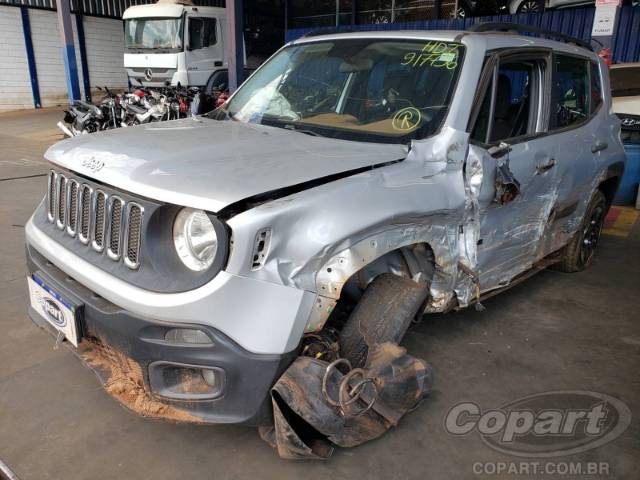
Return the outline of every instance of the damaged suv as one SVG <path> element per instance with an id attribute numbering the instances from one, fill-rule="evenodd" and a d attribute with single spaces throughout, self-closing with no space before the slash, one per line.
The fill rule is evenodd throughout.
<path id="1" fill-rule="evenodd" d="M 99 375 L 110 394 L 140 414 L 187 422 L 264 424 L 271 422 L 271 388 L 301 354 L 320 360 L 348 359 L 353 368 L 365 366 L 369 352 L 385 342 L 398 343 L 413 319 L 425 313 L 444 312 L 472 305 L 552 263 L 568 273 L 590 266 L 603 222 L 625 165 L 618 118 L 612 114 L 607 66 L 591 51 L 573 43 L 497 32 L 388 31 L 306 36 L 285 46 L 256 71 L 222 107 L 201 117 L 96 133 L 62 141 L 45 154 L 51 165 L 46 196 L 26 226 L 31 319 L 66 341 Z"/>

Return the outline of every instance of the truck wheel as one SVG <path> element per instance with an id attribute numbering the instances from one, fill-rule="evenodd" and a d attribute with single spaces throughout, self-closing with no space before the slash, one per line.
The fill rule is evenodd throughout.
<path id="1" fill-rule="evenodd" d="M 566 272 L 576 272 L 584 270 L 591 265 L 604 223 L 605 218 L 607 211 L 607 202 L 605 196 L 601 191 L 597 191 L 593 196 L 588 206 L 580 228 L 576 233 L 569 244 L 564 249 L 559 266 L 560 270 Z"/>
<path id="2" fill-rule="evenodd" d="M 403 278 L 390 273 L 386 273 L 376 277 L 369 285 L 347 321 L 340 334 L 341 355 L 350 361 L 353 368 L 364 366 L 367 358 L 368 346 L 377 343 L 390 342 L 399 343 L 415 316 L 425 303 L 429 290 L 428 284 L 417 283 L 409 279 Z"/>

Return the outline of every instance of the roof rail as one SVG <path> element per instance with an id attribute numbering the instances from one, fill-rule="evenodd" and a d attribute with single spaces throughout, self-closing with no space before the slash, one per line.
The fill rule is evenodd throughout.
<path id="1" fill-rule="evenodd" d="M 583 48 L 593 51 L 593 47 L 587 41 L 551 30 L 532 26 L 512 23 L 494 22 L 489 22 L 485 23 L 480 23 L 472 25 L 466 31 L 475 33 L 490 32 L 506 32 L 527 33 L 531 33 L 559 40 L 576 45 Z"/>
<path id="2" fill-rule="evenodd" d="M 355 31 L 348 29 L 342 29 L 338 27 L 333 28 L 327 28 L 315 30 L 306 33 L 299 38 L 313 37 L 317 36 L 334 34 L 343 33 L 352 33 Z"/>

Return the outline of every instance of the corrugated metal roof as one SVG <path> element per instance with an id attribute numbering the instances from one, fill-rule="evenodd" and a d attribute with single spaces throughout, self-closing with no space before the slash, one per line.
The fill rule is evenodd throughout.
<path id="1" fill-rule="evenodd" d="M 419 21 L 415 22 L 356 25 L 347 25 L 325 28 L 331 31 L 369 31 L 402 30 L 465 30 L 471 25 L 482 22 L 508 22 L 535 26 L 552 30 L 586 40 L 590 40 L 595 9 L 594 7 L 557 10 L 550 10 L 540 14 L 500 15 L 475 18 Z M 627 6 L 622 9 L 616 41 L 614 55 L 614 62 L 631 62 L 640 61 L 640 7 Z M 323 31 L 323 28 L 290 29 L 286 33 L 286 41 L 294 40 L 311 31 Z"/>
<path id="2" fill-rule="evenodd" d="M 112 18 L 121 18 L 123 13 L 129 6 L 156 3 L 156 0 L 70 0 L 72 13 Z M 56 0 L 0 0 L 0 5 L 21 6 L 26 6 L 32 8 L 36 8 L 56 10 Z M 224 7 L 225 5 L 225 0 L 194 0 L 194 5 Z"/>

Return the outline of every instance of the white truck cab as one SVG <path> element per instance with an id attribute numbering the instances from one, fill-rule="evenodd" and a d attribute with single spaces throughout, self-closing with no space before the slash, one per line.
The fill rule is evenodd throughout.
<path id="1" fill-rule="evenodd" d="M 224 42 L 226 25 L 226 13 L 224 8 L 194 6 L 190 0 L 159 0 L 156 4 L 132 6 L 123 13 L 124 27 L 124 63 L 131 85 L 159 87 L 167 85 L 204 86 L 218 71 L 227 71 L 227 62 Z"/>

